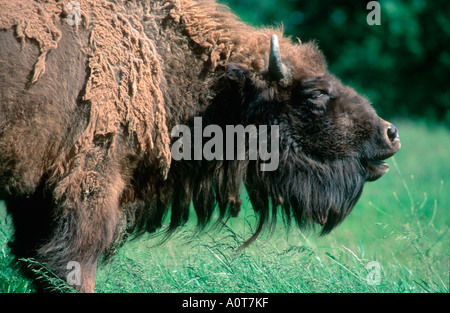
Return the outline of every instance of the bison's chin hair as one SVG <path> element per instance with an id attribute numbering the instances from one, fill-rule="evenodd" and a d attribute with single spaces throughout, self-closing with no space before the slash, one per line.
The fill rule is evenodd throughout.
<path id="1" fill-rule="evenodd" d="M 261 197 L 264 189 L 268 191 L 267 196 L 272 199 L 272 206 L 281 207 L 284 215 L 288 221 L 294 219 L 295 223 L 300 227 L 310 226 L 318 224 L 322 226 L 321 233 L 323 235 L 328 233 L 348 216 L 357 202 L 362 192 L 365 181 L 366 172 L 358 159 L 351 158 L 320 162 L 303 155 L 285 152 L 284 161 L 280 163 L 280 169 L 264 177 L 255 178 L 263 183 L 258 188 L 256 184 L 246 184 L 250 194 L 254 194 L 252 202 Z"/>
<path id="2" fill-rule="evenodd" d="M 246 188 L 254 209 L 258 216 L 258 225 L 255 233 L 245 245 L 253 241 L 266 226 L 273 229 L 275 225 L 277 215 L 281 214 L 286 224 L 290 226 L 292 219 L 299 228 L 313 228 L 317 225 L 321 225 L 320 235 L 327 234 L 348 216 L 356 204 L 361 195 L 366 178 L 366 172 L 358 159 L 348 158 L 350 159 L 320 162 L 307 157 L 286 151 L 280 162 L 280 167 L 275 172 L 257 172 L 257 164 L 254 170 L 249 169 L 246 181 Z"/>

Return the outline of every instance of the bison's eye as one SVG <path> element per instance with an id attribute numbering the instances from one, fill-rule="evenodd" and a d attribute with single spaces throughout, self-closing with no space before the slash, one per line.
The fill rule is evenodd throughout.
<path id="1" fill-rule="evenodd" d="M 325 92 L 319 90 L 315 90 L 310 93 L 309 98 L 313 99 L 317 99 L 325 97 L 328 97 L 328 94 Z"/>
<path id="2" fill-rule="evenodd" d="M 309 110 L 313 113 L 317 115 L 321 115 L 325 113 L 328 101 L 329 101 L 330 97 L 330 95 L 325 91 L 320 90 L 316 89 L 317 90 L 312 90 L 305 93 L 304 103 Z"/>

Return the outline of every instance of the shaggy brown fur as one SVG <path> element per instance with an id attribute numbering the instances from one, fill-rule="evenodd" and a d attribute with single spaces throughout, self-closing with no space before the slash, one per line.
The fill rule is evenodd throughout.
<path id="1" fill-rule="evenodd" d="M 79 261 L 82 271 L 82 283 L 77 290 L 93 292 L 97 262 L 102 254 L 108 253 L 125 233 L 154 232 L 162 227 L 165 217 L 170 215 L 170 222 L 165 230 L 168 235 L 187 221 L 192 200 L 200 229 L 207 225 L 218 206 L 219 220 L 239 214 L 241 192 L 245 186 L 259 220 L 252 240 L 268 225 L 274 225 L 278 210 L 301 227 L 316 222 L 323 226 L 322 233 L 327 233 L 350 213 L 360 195 L 365 181 L 379 178 L 387 169 L 381 161 L 401 148 L 395 129 L 377 116 L 368 102 L 329 73 L 323 56 L 313 43 L 293 43 L 278 30 L 252 28 L 241 22 L 226 8 L 211 0 L 111 1 L 79 0 L 81 11 L 81 26 L 71 26 L 66 22 L 70 12 L 63 1 L 0 2 L 0 177 L 0 198 L 5 200 L 15 226 L 13 252 L 20 257 L 33 257 L 49 266 L 56 274 L 65 279 L 69 271 L 66 267 L 69 261 Z M 280 125 L 280 167 L 274 172 L 259 172 L 260 161 L 171 161 L 169 131 L 177 124 L 192 125 L 194 116 L 202 116 L 204 125 Z M 282 80 L 274 81 L 268 71 L 269 45 L 272 34 L 280 36 L 280 54 L 288 73 Z"/>

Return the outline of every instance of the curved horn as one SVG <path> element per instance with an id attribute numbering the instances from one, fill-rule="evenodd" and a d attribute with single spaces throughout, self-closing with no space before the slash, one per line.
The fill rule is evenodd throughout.
<path id="1" fill-rule="evenodd" d="M 278 81 L 284 78 L 286 74 L 284 66 L 281 59 L 279 44 L 277 35 L 273 34 L 271 38 L 270 46 L 269 63 L 268 69 L 270 77 Z"/>

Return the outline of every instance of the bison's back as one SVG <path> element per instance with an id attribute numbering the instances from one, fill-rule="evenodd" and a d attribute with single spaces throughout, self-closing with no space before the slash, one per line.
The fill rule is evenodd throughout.
<path id="1" fill-rule="evenodd" d="M 139 15 L 125 5 L 87 0 L 80 0 L 81 18 L 79 25 L 68 19 L 68 7 L 57 1 L 39 2 L 29 1 L 22 4 L 4 3 L 0 5 L 0 37 L 2 44 L 0 51 L 0 111 L 0 184 L 11 192 L 31 193 L 44 174 L 53 177 L 66 175 L 77 163 L 83 163 L 93 155 L 97 158 L 113 158 L 120 163 L 122 156 L 117 150 L 120 143 L 125 142 L 130 155 L 136 158 L 150 158 L 162 174 L 166 174 L 170 163 L 169 136 L 167 128 L 163 96 L 160 87 L 162 71 L 154 43 L 148 37 L 138 19 Z M 99 170 L 100 165 L 95 169 L 80 164 L 82 171 Z"/>

